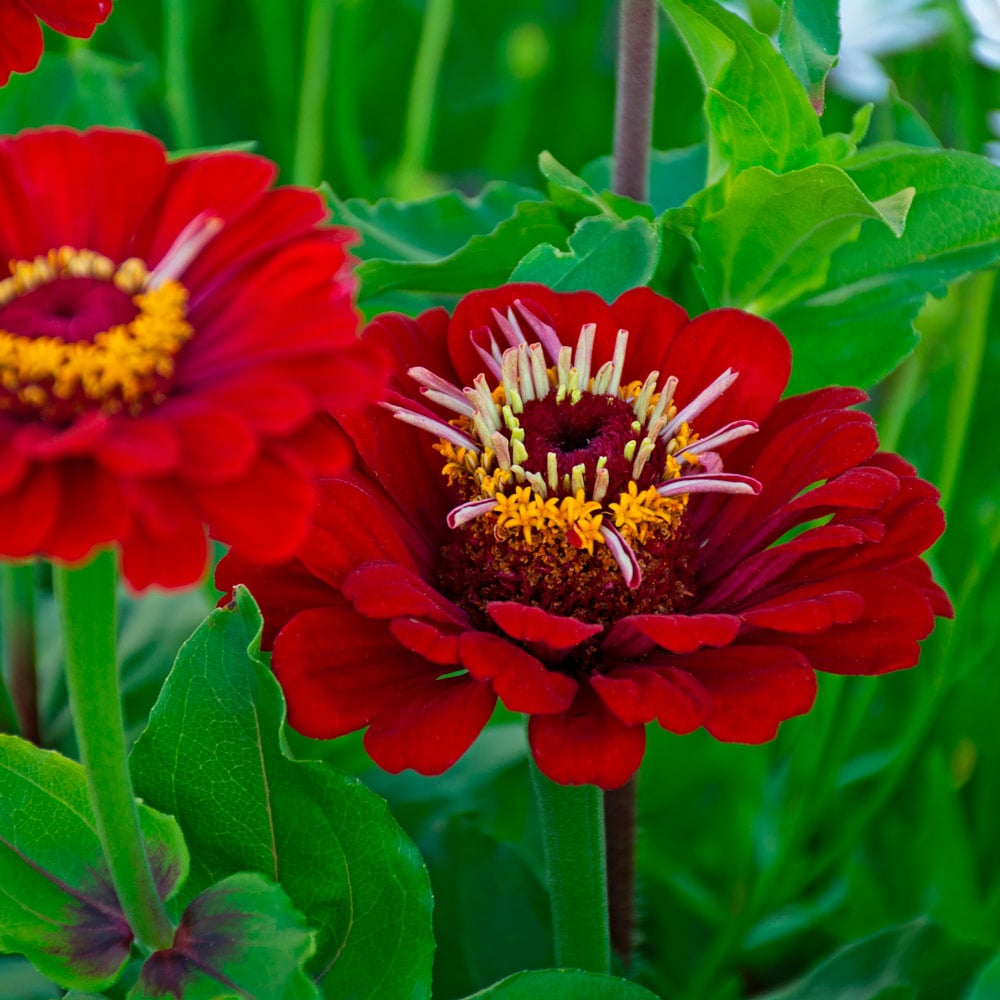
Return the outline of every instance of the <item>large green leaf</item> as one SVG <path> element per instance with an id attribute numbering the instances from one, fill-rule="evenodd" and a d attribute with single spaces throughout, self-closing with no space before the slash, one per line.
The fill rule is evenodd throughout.
<path id="1" fill-rule="evenodd" d="M 656 995 L 634 983 L 620 978 L 576 970 L 553 969 L 518 973 L 474 995 L 466 1000 L 538 1000 L 543 997 L 547 1000 L 656 1000 Z"/>
<path id="2" fill-rule="evenodd" d="M 915 148 L 894 143 L 874 146 L 843 163 L 844 169 L 869 200 L 876 203 L 910 187 L 915 191 L 901 238 L 883 226 L 864 226 L 855 242 L 843 245 L 834 252 L 824 286 L 770 314 L 792 342 L 795 354 L 791 387 L 798 391 L 835 381 L 867 387 L 888 373 L 917 342 L 911 326 L 928 293 L 942 294 L 948 283 L 965 273 L 995 265 L 1000 258 L 1000 169 L 982 158 L 960 152 Z"/>
<path id="3" fill-rule="evenodd" d="M 839 0 L 783 0 L 778 37 L 780 49 L 789 65 L 806 90 L 816 110 L 821 113 L 824 103 L 824 87 L 826 76 L 835 63 L 840 44 Z"/>
<path id="4" fill-rule="evenodd" d="M 829 270 L 831 253 L 838 247 L 856 239 L 864 220 L 880 220 L 898 237 L 913 190 L 904 191 L 901 198 L 887 199 L 885 206 L 873 205 L 849 176 L 836 166 L 819 164 L 781 175 L 760 167 L 750 167 L 735 179 L 722 210 L 707 215 L 696 229 L 695 239 L 700 247 L 702 287 L 711 306 L 737 306 L 765 315 L 823 285 Z"/>
<path id="5" fill-rule="evenodd" d="M 433 948 L 430 893 L 426 872 L 416 849 L 395 823 L 383 802 L 361 784 L 320 762 L 290 760 L 283 741 L 284 705 L 278 684 L 258 658 L 261 616 L 249 594 L 240 587 L 228 608 L 215 610 L 182 650 L 131 759 L 137 789 L 144 799 L 176 814 L 192 851 L 191 876 L 183 894 L 186 901 L 218 880 L 240 871 L 257 871 L 280 884 L 317 932 L 317 953 L 310 968 L 329 997 L 428 996 Z"/>
<path id="6" fill-rule="evenodd" d="M 102 989 L 115 982 L 129 956 L 133 935 L 119 907 L 103 855 L 89 801 L 83 767 L 52 751 L 44 751 L 16 737 L 0 735 L 0 886 L 0 951 L 22 953 L 39 971 L 62 986 L 84 990 Z M 174 819 L 141 805 L 140 820 L 153 873 L 161 895 L 166 899 L 186 875 L 188 860 L 180 830 Z"/>
<path id="7" fill-rule="evenodd" d="M 654 224 L 640 217 L 621 221 L 609 216 L 592 216 L 582 220 L 570 238 L 568 251 L 564 251 L 550 244 L 541 244 L 524 257 L 511 276 L 511 281 L 535 281 L 561 291 L 592 290 L 610 302 L 627 289 L 647 283 L 655 271 L 659 253 L 659 232 Z"/>
<path id="8" fill-rule="evenodd" d="M 172 948 L 154 953 L 144 963 L 137 982 L 129 992 L 128 1000 L 159 1000 L 167 996 L 182 1000 L 219 1000 L 224 997 L 240 998 L 257 997 L 269 1000 L 319 1000 L 321 994 L 302 967 L 315 950 L 314 935 L 281 888 L 255 874 L 241 873 L 230 877 L 203 892 L 191 902 L 183 914 Z"/>
<path id="9" fill-rule="evenodd" d="M 757 164 L 779 172 L 809 161 L 809 149 L 823 137 L 818 119 L 801 84 L 767 37 L 721 6 L 716 0 L 662 0 L 667 14 L 692 57 L 706 89 L 705 111 L 710 131 L 709 176 L 713 182 L 723 174 L 728 163 L 735 173 Z"/>

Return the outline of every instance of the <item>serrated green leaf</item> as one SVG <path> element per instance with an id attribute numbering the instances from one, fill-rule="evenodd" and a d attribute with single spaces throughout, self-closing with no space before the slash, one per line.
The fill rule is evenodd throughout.
<path id="1" fill-rule="evenodd" d="M 183 900 L 238 871 L 256 871 L 278 882 L 317 932 L 317 952 L 310 968 L 329 997 L 428 997 L 433 949 L 430 889 L 420 855 L 393 820 L 384 803 L 356 781 L 319 762 L 294 761 L 287 756 L 283 738 L 284 704 L 277 682 L 258 658 L 261 617 L 250 595 L 241 587 L 229 607 L 215 611 L 184 647 L 130 759 L 137 789 L 145 799 L 176 814 L 192 849 L 192 869 Z"/>
<path id="2" fill-rule="evenodd" d="M 363 241 L 352 248 L 352 254 L 364 261 L 375 259 L 434 263 L 460 249 L 474 236 L 487 234 L 512 215 L 517 205 L 525 201 L 543 202 L 545 198 L 540 191 L 511 184 L 496 182 L 486 186 L 478 196 L 471 198 L 454 191 L 411 202 L 382 199 L 372 204 L 360 199 L 340 200 L 328 190 L 334 222 L 355 228 Z"/>
<path id="3" fill-rule="evenodd" d="M 824 104 L 824 87 L 826 76 L 835 63 L 840 45 L 839 0 L 783 0 L 778 36 L 780 50 L 797 78 L 802 83 L 816 111 L 821 114 Z"/>
<path id="4" fill-rule="evenodd" d="M 133 936 L 118 903 L 104 859 L 88 797 L 85 773 L 80 765 L 52 751 L 45 751 L 15 737 L 0 736 L 0 870 L 0 950 L 25 955 L 40 972 L 65 988 L 102 989 L 115 982 L 129 956 Z M 173 818 L 140 805 L 140 822 L 157 887 L 165 899 L 186 876 L 188 860 L 180 830 Z"/>
<path id="5" fill-rule="evenodd" d="M 518 973 L 474 995 L 466 1000 L 538 1000 L 542 996 L 548 1000 L 657 1000 L 656 995 L 635 983 L 620 978 L 575 970 L 553 969 Z"/>
<path id="6" fill-rule="evenodd" d="M 160 1000 L 167 996 L 183 1000 L 246 1000 L 249 996 L 274 1000 L 319 1000 L 321 994 L 302 966 L 315 953 L 314 935 L 279 885 L 270 884 L 257 874 L 243 873 L 231 876 L 201 893 L 186 907 L 175 937 L 174 947 L 154 953 L 144 963 L 138 980 L 128 994 L 128 1000 Z"/>
<path id="7" fill-rule="evenodd" d="M 546 177 L 549 195 L 555 207 L 575 221 L 588 216 L 606 214 L 622 220 L 640 216 L 650 221 L 655 218 L 655 212 L 649 204 L 637 201 L 609 190 L 610 180 L 599 194 L 590 183 L 581 176 L 575 174 L 559 162 L 546 150 L 539 155 L 539 170 Z"/>
<path id="8" fill-rule="evenodd" d="M 888 373 L 917 343 L 912 324 L 928 293 L 942 294 L 949 283 L 965 273 L 995 265 L 1000 258 L 1000 169 L 979 156 L 959 152 L 917 148 L 891 143 L 871 147 L 842 165 L 847 173 L 873 204 L 911 187 L 915 191 L 907 216 L 905 231 L 899 239 L 887 227 L 864 226 L 857 240 L 834 251 L 824 285 L 770 315 L 792 341 L 795 354 L 790 389 L 801 391 L 834 381 L 868 387 Z"/>
<path id="9" fill-rule="evenodd" d="M 818 119 L 803 88 L 768 38 L 713 0 L 662 0 L 667 14 L 692 57 L 706 89 L 705 110 L 710 130 L 709 181 L 716 181 L 730 164 L 734 174 L 756 164 L 778 172 L 809 162 L 808 150 L 823 137 Z"/>
<path id="10" fill-rule="evenodd" d="M 360 301 L 366 302 L 392 291 L 463 293 L 504 283 L 520 259 L 541 241 L 564 246 L 569 232 L 550 202 L 524 201 L 515 205 L 512 214 L 487 234 L 474 236 L 458 250 L 435 262 L 415 261 L 368 260 L 358 265 L 357 272 L 361 282 Z"/>
<path id="11" fill-rule="evenodd" d="M 883 211 L 871 203 L 843 170 L 830 165 L 815 165 L 781 175 L 759 167 L 748 168 L 734 180 L 723 209 L 707 216 L 696 229 L 695 239 L 700 247 L 703 291 L 712 306 L 735 306 L 766 315 L 824 285 L 834 249 L 856 238 L 865 219 L 878 220 L 894 229 L 904 220 L 908 199 L 887 199 Z"/>
<path id="12" fill-rule="evenodd" d="M 641 217 L 622 221 L 606 216 L 583 218 L 569 240 L 569 251 L 563 251 L 549 244 L 538 246 L 521 261 L 511 276 L 511 281 L 535 281 L 561 291 L 589 289 L 611 302 L 629 288 L 646 284 L 654 273 L 659 253 L 659 234 L 656 226 Z"/>
<path id="13" fill-rule="evenodd" d="M 814 1000 L 818 997 L 916 997 L 961 996 L 963 984 L 982 963 L 986 952 L 983 948 L 953 940 L 940 927 L 922 918 L 904 925 L 884 930 L 847 946 L 821 963 L 803 978 L 789 987 L 766 995 L 759 1000 Z"/>

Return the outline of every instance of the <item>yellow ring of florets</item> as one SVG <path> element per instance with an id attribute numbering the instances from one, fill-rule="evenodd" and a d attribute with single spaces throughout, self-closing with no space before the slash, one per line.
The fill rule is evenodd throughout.
<path id="1" fill-rule="evenodd" d="M 106 413 L 140 412 L 149 401 L 157 402 L 163 382 L 173 376 L 176 355 L 195 332 L 186 319 L 187 291 L 180 283 L 168 280 L 155 289 L 144 290 L 149 276 L 144 262 L 132 257 L 116 267 L 109 258 L 91 251 L 63 247 L 29 261 L 12 261 L 10 277 L 0 282 L 0 307 L 36 288 L 62 278 L 87 277 L 106 280 L 131 298 L 139 312 L 133 320 L 96 334 L 91 341 L 65 342 L 55 337 L 26 337 L 0 329 L 0 388 L 0 408 L 9 408 L 18 402 L 45 414 L 46 409 L 80 396 Z"/>

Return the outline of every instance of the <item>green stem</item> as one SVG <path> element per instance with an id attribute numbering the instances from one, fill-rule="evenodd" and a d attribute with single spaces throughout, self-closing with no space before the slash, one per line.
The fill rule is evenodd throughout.
<path id="1" fill-rule="evenodd" d="M 425 169 L 432 128 L 435 96 L 439 72 L 451 27 L 454 0 L 426 0 L 423 24 L 410 90 L 404 133 L 404 143 L 396 173 L 396 189 L 399 197 L 407 197 L 419 189 Z"/>
<path id="2" fill-rule="evenodd" d="M 947 415 L 948 443 L 941 451 L 941 463 L 936 483 L 941 491 L 941 504 L 947 513 L 950 509 L 965 448 L 971 429 L 971 419 L 982 368 L 989 326 L 990 309 L 996 276 L 993 271 L 970 276 L 964 289 L 964 306 L 960 325 L 961 341 L 958 347 L 955 380 Z"/>
<path id="3" fill-rule="evenodd" d="M 602 973 L 610 972 L 610 953 L 602 791 L 594 786 L 564 786 L 551 781 L 532 764 L 533 783 L 541 823 L 552 911 L 556 962 L 558 966 Z"/>
<path id="4" fill-rule="evenodd" d="M 2 569 L 3 596 L 2 615 L 5 658 L 10 698 L 17 717 L 20 734 L 35 744 L 40 744 L 41 732 L 38 704 L 38 688 L 36 662 L 35 619 L 35 564 L 31 561 L 21 563 L 4 563 Z"/>
<path id="5" fill-rule="evenodd" d="M 620 0 L 614 140 L 614 163 L 613 190 L 637 201 L 647 201 L 649 172 L 657 45 L 657 1 L 653 0 Z"/>
<path id="6" fill-rule="evenodd" d="M 303 72 L 299 96 L 299 103 L 292 176 L 295 184 L 316 187 L 322 178 L 325 143 L 325 98 L 328 87 L 335 4 L 333 0 L 311 0 L 308 11 Z"/>
<path id="7" fill-rule="evenodd" d="M 190 72 L 190 35 L 186 0 L 164 0 L 163 10 L 164 56 L 164 100 L 172 122 L 176 147 L 182 149 L 198 148 L 199 136 Z"/>
<path id="8" fill-rule="evenodd" d="M 116 658 L 115 594 L 116 568 L 113 552 L 105 551 L 77 570 L 54 566 L 54 583 L 59 606 L 70 702 L 98 833 L 123 913 L 141 946 L 151 951 L 170 947 L 174 931 L 156 889 L 140 831 L 138 814 L 128 771 Z"/>

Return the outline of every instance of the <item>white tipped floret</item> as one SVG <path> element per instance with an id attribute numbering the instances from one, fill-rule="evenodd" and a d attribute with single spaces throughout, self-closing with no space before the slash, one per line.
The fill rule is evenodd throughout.
<path id="1" fill-rule="evenodd" d="M 728 368 L 671 419 L 660 435 L 665 439 L 669 439 L 684 422 L 689 422 L 724 394 L 727 389 L 735 382 L 740 373 Z"/>
<path id="2" fill-rule="evenodd" d="M 728 424 L 706 437 L 690 443 L 686 451 L 698 454 L 714 450 L 730 442 L 750 435 L 757 432 L 759 426 L 752 420 L 739 420 Z"/>
<path id="3" fill-rule="evenodd" d="M 550 385 L 542 345 L 533 342 L 528 348 L 530 355 L 531 370 L 536 398 L 543 399 L 547 396 L 550 390 Z"/>
<path id="4" fill-rule="evenodd" d="M 535 387 L 532 375 L 530 357 L 526 348 L 522 347 L 516 349 L 517 365 L 517 383 L 523 401 L 529 401 L 536 398 Z"/>
<path id="5" fill-rule="evenodd" d="M 547 355 L 552 362 L 556 362 L 562 346 L 556 330 L 536 316 L 525 306 L 521 300 L 515 300 L 515 305 L 542 345 Z"/>
<path id="6" fill-rule="evenodd" d="M 626 586 L 630 589 L 635 589 L 639 587 L 642 580 L 641 571 L 635 554 L 628 543 L 611 523 L 605 519 L 601 526 L 600 531 L 611 554 L 619 568 Z"/>
<path id="7" fill-rule="evenodd" d="M 501 377 L 502 352 L 492 332 L 488 327 L 484 326 L 470 336 L 470 341 L 493 378 L 499 381 Z M 479 340 L 488 338 L 488 348 L 482 345 Z"/>
<path id="8" fill-rule="evenodd" d="M 736 474 L 722 473 L 703 474 L 695 473 L 659 484 L 656 488 L 659 495 L 666 497 L 694 493 L 706 493 L 751 494 L 755 495 L 760 492 L 761 486 L 760 482 L 750 477 Z"/>
<path id="9" fill-rule="evenodd" d="M 534 492 L 544 500 L 547 496 L 547 488 L 544 480 L 538 472 L 533 471 L 525 472 L 525 477 L 528 483 Z"/>
<path id="10" fill-rule="evenodd" d="M 502 420 L 499 408 L 496 403 L 483 373 L 478 373 L 474 379 L 472 388 L 465 388 L 464 393 L 469 402 L 476 410 L 482 414 L 487 423 L 495 429 L 501 426 Z"/>
<path id="11" fill-rule="evenodd" d="M 584 476 L 586 468 L 585 464 L 577 464 L 572 467 L 571 474 L 571 489 L 574 495 L 581 490 L 585 490 L 585 480 Z"/>
<path id="12" fill-rule="evenodd" d="M 560 388 L 564 387 L 568 388 L 572 366 L 572 348 L 567 345 L 563 345 L 560 349 L 558 354 L 556 363 L 557 375 L 557 383 Z"/>
<path id="13" fill-rule="evenodd" d="M 446 522 L 449 528 L 455 529 L 474 520 L 480 516 L 489 512 L 497 505 L 494 497 L 482 500 L 473 501 L 459 505 L 451 510 L 446 517 Z"/>
<path id="14" fill-rule="evenodd" d="M 158 264 L 147 276 L 143 288 L 155 290 L 170 280 L 178 280 L 201 252 L 221 230 L 224 224 L 222 219 L 204 210 L 187 224 L 173 242 Z"/>
<path id="15" fill-rule="evenodd" d="M 659 375 L 659 371 L 653 371 L 648 375 L 643 383 L 638 396 L 633 400 L 633 412 L 640 421 L 644 421 L 649 402 L 654 392 Z"/>
<path id="16" fill-rule="evenodd" d="M 497 463 L 498 467 L 504 470 L 509 470 L 512 464 L 508 440 L 501 432 L 497 431 L 492 436 L 490 441 Z"/>
<path id="17" fill-rule="evenodd" d="M 640 475 L 652 454 L 655 446 L 653 441 L 647 435 L 640 443 L 633 462 L 632 471 L 632 478 L 635 479 Z"/>
<path id="18" fill-rule="evenodd" d="M 659 423 L 662 427 L 665 423 L 665 418 L 669 407 L 672 403 L 678 380 L 675 376 L 669 376 L 661 389 L 656 403 L 652 411 L 649 416 L 649 424 Z"/>
<path id="19" fill-rule="evenodd" d="M 607 494 L 610 483 L 610 477 L 607 469 L 599 464 L 595 474 L 595 484 L 592 493 L 592 499 L 598 503 L 602 503 Z"/>
<path id="20" fill-rule="evenodd" d="M 475 411 L 463 392 L 451 383 L 424 367 L 417 366 L 409 369 L 407 373 L 412 379 L 420 385 L 422 394 L 442 406 L 465 416 L 470 416 Z"/>
<path id="21" fill-rule="evenodd" d="M 478 454 L 481 449 L 475 440 L 451 424 L 432 416 L 411 411 L 395 404 L 387 403 L 381 403 L 383 407 L 391 412 L 396 419 L 449 441 L 459 447 L 470 450 Z"/>
<path id="22" fill-rule="evenodd" d="M 509 308 L 506 316 L 494 307 L 491 312 L 501 332 L 507 340 L 511 348 L 527 342 L 512 311 Z"/>
<path id="23" fill-rule="evenodd" d="M 592 364 L 594 342 L 596 331 L 596 324 L 590 323 L 584 325 L 581 329 L 577 344 L 574 362 L 574 366 L 578 373 L 580 390 L 588 391 Z"/>
<path id="24" fill-rule="evenodd" d="M 594 376 L 591 391 L 595 395 L 602 395 L 607 394 L 606 390 L 611 381 L 613 373 L 613 363 L 609 361 L 601 365 Z"/>
<path id="25" fill-rule="evenodd" d="M 629 336 L 628 330 L 620 329 L 617 334 L 612 363 L 613 367 L 612 379 L 607 389 L 607 395 L 617 395 L 621 382 Z"/>
<path id="26" fill-rule="evenodd" d="M 546 457 L 546 468 L 548 484 L 553 491 L 557 490 L 559 485 L 558 466 L 558 459 L 555 452 L 549 451 Z"/>

